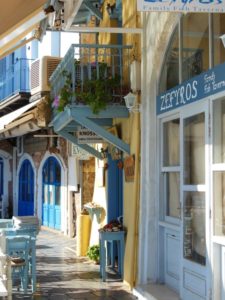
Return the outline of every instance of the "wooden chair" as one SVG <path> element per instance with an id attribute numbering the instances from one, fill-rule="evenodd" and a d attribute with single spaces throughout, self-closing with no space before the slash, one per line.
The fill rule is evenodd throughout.
<path id="1" fill-rule="evenodd" d="M 28 235 L 27 237 L 23 236 L 6 236 L 6 252 L 9 256 L 11 260 L 11 267 L 13 286 L 15 282 L 15 278 L 20 280 L 21 287 L 25 294 L 27 291 L 29 274 L 28 269 L 29 271 L 29 260 L 30 242 L 30 238 Z"/>

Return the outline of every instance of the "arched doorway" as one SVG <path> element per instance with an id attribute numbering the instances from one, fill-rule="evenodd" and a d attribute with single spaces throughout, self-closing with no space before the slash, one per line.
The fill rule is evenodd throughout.
<path id="1" fill-rule="evenodd" d="M 22 164 L 19 173 L 19 184 L 18 211 L 18 215 L 21 216 L 33 215 L 34 213 L 34 172 L 31 163 L 28 159 L 25 159 Z"/>
<path id="2" fill-rule="evenodd" d="M 55 157 L 49 157 L 46 161 L 43 167 L 42 174 L 43 185 L 42 194 L 42 219 L 43 225 L 56 229 L 61 229 L 61 168 L 58 162 Z"/>

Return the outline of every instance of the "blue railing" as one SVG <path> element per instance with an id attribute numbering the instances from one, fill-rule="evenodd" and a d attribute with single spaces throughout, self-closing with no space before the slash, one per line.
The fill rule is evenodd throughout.
<path id="1" fill-rule="evenodd" d="M 50 78 L 52 99 L 53 101 L 53 107 L 57 107 L 60 98 L 65 97 L 69 99 L 69 103 L 77 105 L 84 103 L 82 98 L 85 94 L 93 92 L 93 96 L 95 93 L 95 88 L 92 87 L 93 84 L 98 84 L 100 80 L 103 85 L 112 82 L 112 86 L 110 87 L 106 85 L 104 95 L 108 97 L 108 102 L 113 103 L 123 103 L 124 90 L 126 87 L 126 93 L 129 86 L 126 79 L 131 61 L 131 52 L 132 46 L 88 44 L 72 44 L 70 48 L 55 70 Z M 89 89 L 87 92 L 87 85 Z"/>
<path id="2" fill-rule="evenodd" d="M 23 58 L 19 59 L 13 64 L 4 72 L 0 75 L 0 101 L 1 101 L 16 94 L 20 92 L 30 92 L 30 65 L 32 61 L 33 60 L 29 59 L 28 59 Z"/>

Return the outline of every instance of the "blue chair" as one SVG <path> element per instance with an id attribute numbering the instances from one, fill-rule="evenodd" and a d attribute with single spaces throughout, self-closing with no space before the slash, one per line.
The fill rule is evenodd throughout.
<path id="1" fill-rule="evenodd" d="M 30 244 L 28 260 L 29 262 L 29 274 L 28 285 L 29 283 L 29 279 L 31 280 L 32 292 L 35 292 L 36 290 L 36 236 L 37 232 L 35 228 L 23 229 L 10 228 L 6 228 L 4 229 L 0 229 L 0 232 L 4 232 L 4 234 L 6 237 L 15 236 L 24 236 L 30 238 Z"/>
<path id="2" fill-rule="evenodd" d="M 28 235 L 27 237 L 23 236 L 6 236 L 6 253 L 10 256 L 11 260 L 12 280 L 13 284 L 15 283 L 15 279 L 19 279 L 21 284 L 21 286 L 25 294 L 27 291 L 29 274 L 28 269 L 29 271 L 29 259 L 30 243 L 30 239 L 31 239 Z"/>

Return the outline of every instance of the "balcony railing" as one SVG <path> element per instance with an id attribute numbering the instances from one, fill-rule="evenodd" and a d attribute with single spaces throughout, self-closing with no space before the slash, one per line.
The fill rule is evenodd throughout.
<path id="1" fill-rule="evenodd" d="M 97 100 L 102 97 L 104 101 L 111 104 L 113 103 L 120 104 L 124 103 L 123 96 L 128 92 L 130 83 L 129 80 L 129 69 L 131 56 L 130 53 L 132 46 L 108 45 L 73 44 L 55 70 L 50 78 L 52 90 L 51 91 L 53 102 L 53 106 L 57 107 L 61 104 L 74 104 L 76 105 L 85 104 L 89 105 L 92 100 Z"/>
<path id="2" fill-rule="evenodd" d="M 28 59 L 22 59 L 19 59 L 0 75 L 0 101 L 1 101 L 16 94 L 20 92 L 30 92 L 30 64 L 32 60 Z"/>

